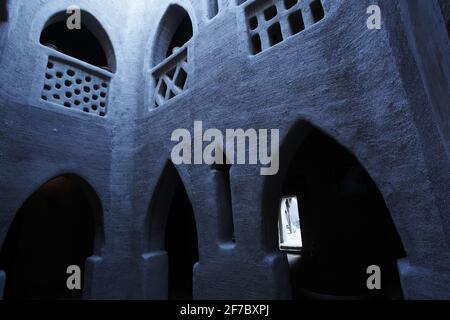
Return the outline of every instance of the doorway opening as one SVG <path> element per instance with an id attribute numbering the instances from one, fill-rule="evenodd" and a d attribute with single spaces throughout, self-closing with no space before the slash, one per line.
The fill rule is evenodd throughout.
<path id="1" fill-rule="evenodd" d="M 171 300 L 193 300 L 193 270 L 195 265 L 199 260 L 196 220 L 192 206 L 182 181 L 171 161 L 166 167 L 158 184 L 154 198 L 150 208 L 150 212 L 149 241 L 147 250 L 151 252 L 167 252 L 168 260 L 168 264 L 161 267 L 168 270 L 167 288 L 160 292 L 167 292 L 167 298 Z"/>
<path id="2" fill-rule="evenodd" d="M 290 248 L 288 255 L 293 299 L 402 299 L 402 292 L 397 267 L 397 260 L 405 256 L 402 244 L 388 209 L 381 193 L 368 173 L 354 156 L 336 141 L 317 130 L 313 129 L 305 139 L 292 160 L 283 185 L 280 199 L 296 199 L 299 216 L 298 227 L 300 238 L 291 237 Z M 381 290 L 369 290 L 367 286 L 367 268 L 375 264 L 381 268 Z M 279 208 L 281 216 L 286 208 L 281 205 Z"/>
<path id="3" fill-rule="evenodd" d="M 0 254 L 0 268 L 6 272 L 6 281 L 4 298 L 14 300 L 70 300 L 82 298 L 82 290 L 69 290 L 66 283 L 69 276 L 66 272 L 68 267 L 72 265 L 80 266 L 81 272 L 82 289 L 84 287 L 83 279 L 86 259 L 94 254 L 99 244 L 96 236 L 101 214 L 101 204 L 94 190 L 82 179 L 76 176 L 68 175 L 55 178 L 46 183 L 28 198 L 17 213 L 7 235 Z"/>

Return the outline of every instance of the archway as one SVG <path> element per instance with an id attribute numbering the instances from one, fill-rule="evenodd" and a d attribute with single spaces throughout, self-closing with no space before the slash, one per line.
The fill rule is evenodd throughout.
<path id="1" fill-rule="evenodd" d="M 178 5 L 171 5 L 167 10 L 164 15 L 159 26 L 155 43 L 153 55 L 153 66 L 158 64 L 171 55 L 179 48 L 183 47 L 193 36 L 193 28 L 191 18 L 185 9 Z"/>
<path id="2" fill-rule="evenodd" d="M 67 268 L 72 265 L 79 266 L 84 276 L 85 260 L 94 254 L 100 254 L 102 243 L 101 217 L 102 211 L 100 202 L 95 192 L 83 179 L 73 175 L 63 175 L 48 181 L 28 198 L 17 213 L 9 230 L 0 254 L 0 269 L 4 270 L 6 274 L 5 299 L 22 300 L 37 300 L 82 299 L 82 290 L 69 290 L 66 283 L 68 277 Z"/>
<path id="3" fill-rule="evenodd" d="M 69 29 L 67 26 L 67 13 L 59 13 L 52 17 L 46 24 L 40 35 L 40 43 L 51 48 L 77 59 L 106 70 L 110 72 L 114 72 L 116 68 L 116 63 L 113 48 L 109 38 L 106 32 L 94 16 L 87 12 L 81 11 L 80 13 L 81 29 Z"/>
<path id="4" fill-rule="evenodd" d="M 279 249 L 287 252 L 288 257 L 293 297 L 297 299 L 402 299 L 402 292 L 396 262 L 405 255 L 401 241 L 380 191 L 365 169 L 351 153 L 334 140 L 316 129 L 312 129 L 306 136 L 291 161 L 281 189 L 280 199 L 291 199 L 298 209 L 297 216 L 300 222 L 301 238 L 296 245 Z M 369 276 L 367 268 L 373 265 L 379 266 L 381 270 L 381 290 L 369 290 L 366 283 Z"/>
<path id="5" fill-rule="evenodd" d="M 167 298 L 173 300 L 191 300 L 193 297 L 193 269 L 195 264 L 199 259 L 196 221 L 194 212 L 187 193 L 174 165 L 170 162 L 166 166 L 159 182 L 152 201 L 149 212 L 149 221 L 147 225 L 147 252 L 167 252 L 167 264 L 161 267 L 167 270 L 168 277 L 166 286 L 159 291 L 166 293 Z M 160 274 L 165 274 L 163 269 Z"/>

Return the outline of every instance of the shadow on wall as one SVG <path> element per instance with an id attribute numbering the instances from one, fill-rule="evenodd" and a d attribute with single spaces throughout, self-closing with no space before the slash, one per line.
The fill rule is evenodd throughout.
<path id="1" fill-rule="evenodd" d="M 298 198 L 302 239 L 302 252 L 289 254 L 290 274 L 293 299 L 323 299 L 327 300 L 368 299 L 402 299 L 403 295 L 397 268 L 397 260 L 405 256 L 403 246 L 392 219 L 381 193 L 365 169 L 351 153 L 334 140 L 316 129 L 312 129 L 305 138 L 294 154 L 282 185 L 280 198 L 294 196 Z M 372 265 L 378 265 L 381 269 L 382 290 L 368 290 L 367 285 L 367 268 Z"/>
<path id="2" fill-rule="evenodd" d="M 447 0 L 439 0 L 439 2 L 443 16 L 447 29 L 447 31 L 450 38 L 450 2 Z"/>
<path id="3" fill-rule="evenodd" d="M 147 252 L 166 252 L 168 256 L 168 263 L 163 264 L 158 268 L 166 269 L 168 276 L 167 282 L 163 283 L 164 288 L 159 288 L 161 299 L 182 300 L 189 300 L 193 299 L 193 269 L 195 264 L 199 259 L 197 233 L 196 222 L 193 209 L 188 196 L 181 179 L 178 174 L 173 164 L 169 162 L 164 170 L 152 200 L 149 211 L 149 220 L 146 225 Z M 166 272 L 155 267 L 152 271 L 156 272 L 160 275 Z"/>
<path id="4" fill-rule="evenodd" d="M 102 212 L 100 201 L 95 192 L 86 182 L 77 176 L 67 175 L 55 178 L 45 184 L 28 198 L 17 213 L 4 242 L 0 256 L 0 269 L 4 270 L 6 274 L 5 299 L 24 300 L 50 299 L 54 300 L 65 299 L 69 300 L 82 298 L 82 290 L 71 291 L 67 289 L 66 282 L 68 276 L 66 272 L 69 265 L 79 265 L 84 276 L 84 268 L 86 259 L 94 254 L 95 250 L 101 250 L 102 242 L 101 216 Z"/>
<path id="5" fill-rule="evenodd" d="M 0 0 L 0 21 L 7 21 L 8 19 L 8 0 Z"/>

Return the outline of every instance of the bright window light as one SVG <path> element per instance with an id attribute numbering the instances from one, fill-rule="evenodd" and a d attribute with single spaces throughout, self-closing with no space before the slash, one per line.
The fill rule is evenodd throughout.
<path id="1" fill-rule="evenodd" d="M 300 224 L 299 210 L 297 197 L 282 197 L 281 200 L 279 222 L 279 244 L 280 250 L 287 251 L 301 251 L 302 247 L 302 238 Z"/>

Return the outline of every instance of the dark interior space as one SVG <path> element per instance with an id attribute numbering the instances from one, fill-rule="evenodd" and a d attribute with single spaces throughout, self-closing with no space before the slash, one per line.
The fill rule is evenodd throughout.
<path id="1" fill-rule="evenodd" d="M 447 0 L 439 0 L 439 4 L 442 12 L 443 18 L 447 28 L 447 32 L 449 37 L 450 37 L 450 2 Z"/>
<path id="2" fill-rule="evenodd" d="M 214 163 L 211 167 L 214 178 L 215 187 L 219 196 L 216 205 L 220 208 L 219 213 L 220 215 L 218 220 L 219 226 L 218 231 L 218 235 L 222 245 L 232 245 L 236 243 L 235 234 L 233 213 L 232 210 L 232 200 L 231 179 L 230 175 L 231 165 L 227 163 L 227 159 L 223 153 L 222 160 L 222 164 Z"/>
<path id="3" fill-rule="evenodd" d="M 7 21 L 8 19 L 8 0 L 0 0 L 0 21 Z"/>
<path id="4" fill-rule="evenodd" d="M 170 56 L 173 52 L 175 47 L 176 48 L 180 48 L 192 38 L 193 34 L 192 22 L 188 14 L 186 12 L 186 15 L 182 19 L 172 38 L 166 54 L 166 57 Z"/>
<path id="5" fill-rule="evenodd" d="M 180 178 L 177 177 L 174 195 L 172 199 L 168 216 L 166 230 L 165 248 L 168 253 L 169 263 L 169 280 L 168 289 L 169 299 L 174 300 L 191 300 L 193 297 L 193 266 L 199 260 L 196 223 L 192 206 Z"/>
<path id="6" fill-rule="evenodd" d="M 28 198 L 17 213 L 4 242 L 0 256 L 0 268 L 6 272 L 6 284 L 4 298 L 14 300 L 74 300 L 82 298 L 82 290 L 68 290 L 66 284 L 68 276 L 66 272 L 69 265 L 76 265 L 80 267 L 84 276 L 85 259 L 94 253 L 95 211 L 100 209 L 100 204 L 92 202 L 96 196 L 94 191 L 81 178 L 74 176 L 61 176 L 46 183 Z"/>
<path id="7" fill-rule="evenodd" d="M 292 290 L 294 299 L 402 299 L 402 292 L 396 264 L 397 259 L 404 257 L 405 253 L 400 239 L 380 191 L 357 159 L 344 148 L 332 139 L 315 129 L 306 139 L 297 152 L 288 171 L 281 196 L 294 195 L 298 197 L 303 246 L 301 254 L 290 258 Z M 381 269 L 382 290 L 368 290 L 366 282 L 370 275 L 365 272 L 370 265 L 378 265 Z"/>
<path id="8" fill-rule="evenodd" d="M 324 18 L 325 16 L 325 14 L 324 9 L 322 5 L 321 0 L 314 0 L 310 5 L 311 12 L 314 18 L 314 22 L 318 22 Z"/>
<path id="9" fill-rule="evenodd" d="M 112 67 L 108 63 L 107 56 L 102 46 L 98 40 L 90 30 L 86 26 L 82 25 L 80 30 L 75 29 L 71 30 L 67 28 L 65 20 L 51 24 L 45 28 L 41 34 L 40 41 L 41 44 L 51 47 L 60 52 L 98 67 L 111 71 Z"/>

